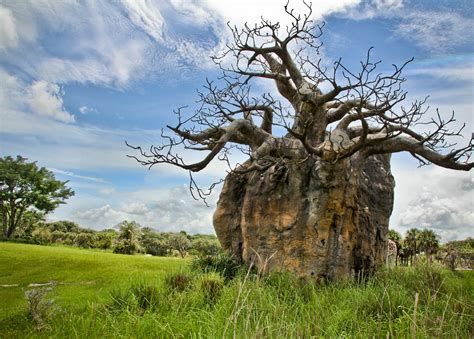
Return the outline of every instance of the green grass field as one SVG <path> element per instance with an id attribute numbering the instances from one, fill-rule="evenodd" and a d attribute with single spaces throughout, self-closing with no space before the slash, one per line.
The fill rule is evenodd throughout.
<path id="1" fill-rule="evenodd" d="M 247 276 L 243 274 L 225 284 L 217 274 L 200 274 L 191 272 L 187 261 L 182 259 L 119 255 L 104 252 L 61 247 L 48 247 L 0 242 L 0 285 L 19 283 L 19 287 L 0 287 L 0 338 L 19 337 L 97 338 L 120 337 L 148 338 L 152 337 L 235 338 L 380 337 L 421 337 L 472 338 L 474 334 L 474 272 L 453 272 L 440 268 L 423 266 L 380 271 L 376 276 L 364 283 L 345 282 L 317 285 L 304 282 L 285 274 L 274 274 L 263 277 L 253 274 Z M 29 283 L 42 283 L 56 280 L 59 284 L 51 294 L 59 308 L 42 330 L 38 330 L 28 313 L 24 294 Z M 177 274 L 183 275 L 190 280 L 179 283 L 166 284 L 165 281 Z M 415 308 L 415 293 L 420 299 Z"/>

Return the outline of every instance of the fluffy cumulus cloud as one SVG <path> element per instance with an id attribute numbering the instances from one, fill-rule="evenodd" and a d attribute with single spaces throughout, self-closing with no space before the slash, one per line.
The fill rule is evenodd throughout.
<path id="1" fill-rule="evenodd" d="M 2 108 L 2 118 L 6 119 L 6 115 L 16 110 L 29 112 L 41 116 L 67 123 L 71 123 L 75 121 L 74 116 L 65 110 L 63 100 L 64 92 L 59 85 L 42 80 L 34 81 L 30 84 L 25 83 L 24 81 L 0 68 L 0 81 L 3 85 L 0 89 L 0 108 Z"/>
<path id="2" fill-rule="evenodd" d="M 63 98 L 64 93 L 60 86 L 56 84 L 49 83 L 43 80 L 33 82 L 27 91 L 27 97 L 26 101 L 32 112 L 42 116 L 52 117 L 57 120 L 68 123 L 75 121 L 74 116 L 69 113 L 64 109 Z"/>
<path id="3" fill-rule="evenodd" d="M 411 170 L 407 167 L 394 162 L 394 173 L 397 180 L 396 193 L 396 204 L 399 210 L 392 216 L 391 225 L 404 234 L 410 228 L 427 228 L 432 229 L 441 236 L 442 241 L 447 241 L 455 239 L 460 239 L 470 236 L 474 236 L 473 230 L 474 224 L 474 179 L 471 173 L 459 172 L 435 167 L 415 170 Z"/>

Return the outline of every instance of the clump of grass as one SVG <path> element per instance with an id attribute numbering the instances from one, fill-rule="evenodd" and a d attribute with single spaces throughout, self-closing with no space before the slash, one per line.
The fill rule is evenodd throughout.
<path id="1" fill-rule="evenodd" d="M 226 253 L 222 253 L 214 256 L 204 256 L 198 257 L 193 260 L 191 264 L 191 270 L 204 273 L 217 273 L 224 278 L 226 282 L 231 280 L 236 277 L 243 267 L 235 258 Z"/>
<path id="2" fill-rule="evenodd" d="M 136 297 L 137 304 L 139 308 L 145 311 L 154 307 L 158 304 L 159 300 L 159 293 L 158 288 L 154 285 L 142 283 L 143 284 L 134 285 L 131 290 L 131 294 Z"/>
<path id="3" fill-rule="evenodd" d="M 189 288 L 192 282 L 192 278 L 189 274 L 182 272 L 178 272 L 180 273 L 176 273 L 168 274 L 165 278 L 165 284 L 168 289 L 172 291 L 182 292 Z"/>
<path id="4" fill-rule="evenodd" d="M 199 284 L 200 289 L 204 296 L 205 302 L 213 303 L 217 300 L 221 293 L 224 286 L 224 279 L 219 275 L 215 273 L 203 275 L 200 279 Z"/>
<path id="5" fill-rule="evenodd" d="M 159 291 L 156 285 L 144 283 L 133 284 L 129 289 L 120 289 L 112 290 L 110 294 L 110 301 L 108 304 L 108 309 L 121 311 L 126 310 L 141 314 L 148 310 L 156 309 L 158 307 L 160 298 Z"/>

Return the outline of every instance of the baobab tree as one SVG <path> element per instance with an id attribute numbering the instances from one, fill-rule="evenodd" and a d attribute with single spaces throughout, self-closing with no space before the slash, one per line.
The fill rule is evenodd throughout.
<path id="1" fill-rule="evenodd" d="M 267 268 L 289 270 L 300 276 L 329 279 L 355 274 L 370 273 L 384 261 L 389 218 L 392 211 L 394 181 L 390 171 L 390 154 L 398 152 L 409 152 L 423 165 L 432 164 L 456 170 L 470 170 L 474 164 L 468 161 L 473 147 L 472 139 L 465 147 L 457 147 L 450 140 L 461 135 L 461 130 L 453 130 L 454 115 L 445 118 L 439 112 L 432 117 L 425 107 L 425 99 L 405 104 L 407 93 L 402 86 L 405 79 L 402 74 L 410 60 L 383 74 L 378 71 L 380 61 L 373 61 L 371 48 L 357 70 L 351 70 L 340 60 L 328 65 L 319 56 L 323 24 L 312 22 L 312 7 L 308 4 L 306 14 L 297 14 L 286 6 L 285 10 L 292 22 L 286 27 L 263 18 L 257 25 L 229 26 L 233 37 L 224 52 L 212 58 L 223 74 L 216 82 L 208 80 L 200 96 L 201 107 L 188 115 L 181 109 L 176 110 L 177 124 L 162 133 L 163 143 L 148 149 L 130 145 L 135 151 L 131 156 L 143 165 L 171 164 L 190 172 L 190 193 L 204 199 L 209 192 L 199 189 L 192 174 L 202 170 L 215 160 L 227 161 L 231 167 L 224 183 L 214 216 L 214 227 L 224 249 L 246 262 L 252 261 Z M 279 95 L 267 93 L 256 97 L 252 86 L 256 80 L 273 82 Z M 207 153 L 200 162 L 188 163 L 181 153 L 185 149 Z M 228 153 L 237 148 L 249 157 L 242 164 L 230 165 Z"/>

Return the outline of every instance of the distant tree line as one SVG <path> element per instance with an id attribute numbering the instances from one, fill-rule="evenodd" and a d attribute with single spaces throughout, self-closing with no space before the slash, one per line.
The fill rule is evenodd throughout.
<path id="1" fill-rule="evenodd" d="M 84 248 L 111 250 L 115 253 L 124 254 L 132 254 L 141 253 L 156 256 L 177 256 L 184 257 L 189 254 L 206 256 L 219 254 L 221 250 L 219 242 L 214 235 L 204 235 L 200 234 L 190 235 L 183 231 L 178 233 L 157 231 L 149 227 L 142 227 L 134 221 L 123 221 L 113 228 L 106 229 L 98 231 L 82 227 L 71 221 L 46 222 L 41 219 L 41 215 L 30 213 L 19 226 L 11 240 L 44 245 L 59 244 Z"/>

